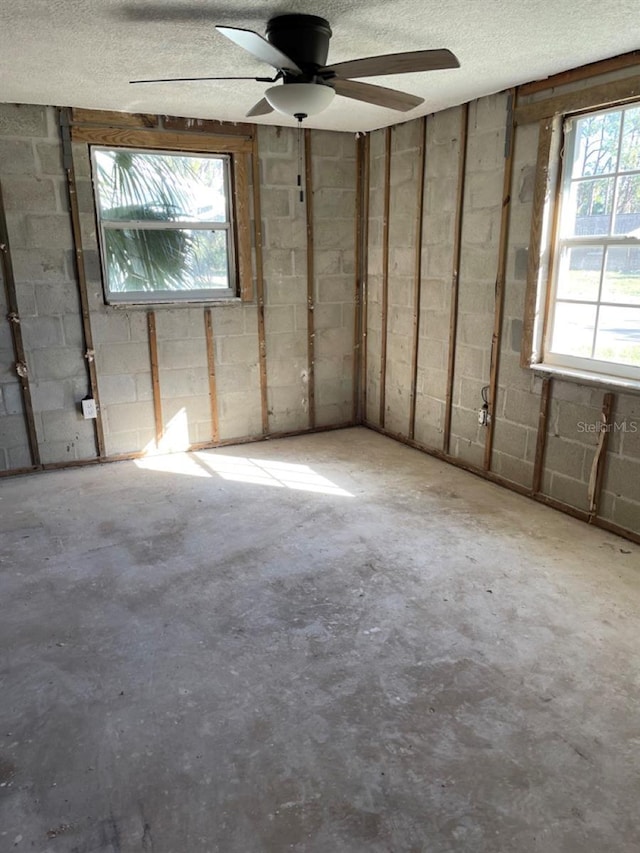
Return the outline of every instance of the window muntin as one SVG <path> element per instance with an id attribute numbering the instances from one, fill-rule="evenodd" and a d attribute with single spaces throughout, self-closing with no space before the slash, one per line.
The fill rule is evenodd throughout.
<path id="1" fill-rule="evenodd" d="M 197 301 L 236 296 L 235 258 L 232 219 L 232 196 L 230 190 L 230 156 L 100 147 L 92 147 L 92 160 L 106 300 L 113 303 L 160 302 L 183 300 Z"/>
<path id="2" fill-rule="evenodd" d="M 552 288 L 545 342 L 544 363 L 586 370 L 612 377 L 640 379 L 640 105 L 635 104 L 566 119 L 561 202 Z"/>

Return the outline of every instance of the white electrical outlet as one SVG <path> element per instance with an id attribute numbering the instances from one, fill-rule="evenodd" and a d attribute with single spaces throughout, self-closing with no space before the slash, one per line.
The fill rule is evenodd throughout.
<path id="1" fill-rule="evenodd" d="M 93 419 L 97 418 L 97 410 L 96 403 L 95 399 L 91 398 L 84 398 L 81 402 L 83 417 L 86 419 Z"/>

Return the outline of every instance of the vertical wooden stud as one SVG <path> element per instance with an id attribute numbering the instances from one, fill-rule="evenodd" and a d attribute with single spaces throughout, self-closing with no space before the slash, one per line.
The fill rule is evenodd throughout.
<path id="1" fill-rule="evenodd" d="M 423 116 L 422 121 L 420 150 L 419 157 L 419 171 L 417 185 L 417 206 L 414 269 L 414 295 L 413 312 L 411 378 L 409 429 L 409 438 L 413 441 L 415 434 L 418 361 L 420 324 L 421 297 L 422 285 L 422 240 L 424 209 L 424 192 L 426 161 L 426 145 L 427 117 Z"/>
<path id="2" fill-rule="evenodd" d="M 507 264 L 513 169 L 514 135 L 513 113 L 515 108 L 515 89 L 512 89 L 508 97 L 507 119 L 505 133 L 505 156 L 503 178 L 502 200 L 497 269 L 495 287 L 494 322 L 491 345 L 488 402 L 490 418 L 485 434 L 484 463 L 485 470 L 491 470 L 491 464 L 496 416 L 496 405 L 498 386 L 501 341 L 504 309 L 506 270 Z"/>
<path id="3" fill-rule="evenodd" d="M 552 386 L 552 378 L 549 376 L 545 376 L 542 382 L 536 444 L 532 485 L 532 492 L 534 496 L 540 493 L 544 468 L 544 460 L 546 448 L 548 415 L 551 398 Z"/>
<path id="4" fill-rule="evenodd" d="M 219 416 L 218 412 L 214 341 L 213 337 L 212 310 L 208 307 L 204 312 L 207 359 L 209 387 L 210 407 L 210 411 L 212 431 L 212 440 L 215 444 L 220 441 L 219 424 Z"/>
<path id="5" fill-rule="evenodd" d="M 18 307 L 14 273 L 10 252 L 8 231 L 1 186 L 0 187 L 0 258 L 6 298 L 7 318 L 10 326 L 14 356 L 16 361 L 16 371 L 21 390 L 26 431 L 31 460 L 33 466 L 40 466 L 41 462 L 27 366 Z"/>
<path id="6" fill-rule="evenodd" d="M 459 290 L 459 270 L 461 255 L 461 246 L 463 211 L 466 165 L 469 110 L 469 104 L 464 104 L 461 109 L 461 119 L 458 166 L 458 185 L 457 189 L 453 257 L 448 351 L 447 380 L 443 445 L 443 452 L 449 454 L 451 429 L 453 390 L 457 333 Z"/>
<path id="7" fill-rule="evenodd" d="M 159 446 L 163 436 L 164 432 L 159 374 L 159 367 L 155 313 L 148 310 L 147 317 L 148 333 L 152 387 L 156 435 L 156 445 Z"/>
<path id="8" fill-rule="evenodd" d="M 252 156 L 252 174 L 254 230 L 255 250 L 257 317 L 258 336 L 262 432 L 265 436 L 269 431 L 266 346 L 265 319 L 263 250 L 261 208 L 260 168 L 258 142 L 258 134 L 256 133 L 253 139 Z"/>
<path id="9" fill-rule="evenodd" d="M 385 132 L 384 200 L 383 225 L 382 267 L 381 341 L 380 365 L 379 378 L 379 424 L 383 429 L 385 424 L 386 390 L 386 374 L 388 323 L 389 256 L 390 196 L 391 146 L 391 127 L 386 127 Z"/>
<path id="10" fill-rule="evenodd" d="M 592 472 L 589 485 L 589 509 L 591 520 L 597 515 L 606 467 L 606 458 L 608 442 L 611 425 L 611 417 L 615 402 L 615 395 L 609 392 L 604 394 L 601 418 L 601 428 L 599 439 L 594 458 Z"/>
<path id="11" fill-rule="evenodd" d="M 312 430 L 316 426 L 315 409 L 315 329 L 314 320 L 315 298 L 314 245 L 313 192 L 312 153 L 311 132 L 307 128 L 304 133 L 305 149 L 305 192 L 307 235 L 307 339 L 309 426 Z"/>
<path id="12" fill-rule="evenodd" d="M 362 331 L 360 344 L 361 348 L 361 391 L 359 405 L 358 422 L 366 422 L 367 414 L 367 384 L 368 354 L 367 350 L 368 338 L 368 251 L 369 229 L 370 189 L 370 136 L 368 133 L 364 139 L 363 164 L 363 203 L 362 216 L 363 220 L 362 239 L 362 260 L 361 323 Z"/>

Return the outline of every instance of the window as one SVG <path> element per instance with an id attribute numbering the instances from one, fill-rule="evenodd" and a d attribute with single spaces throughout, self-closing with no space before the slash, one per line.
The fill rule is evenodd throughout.
<path id="1" fill-rule="evenodd" d="M 234 297 L 237 293 L 230 165 L 230 155 L 208 155 L 94 146 L 91 151 L 105 293 L 108 303 L 172 302 L 180 300 L 195 301 Z"/>
<path id="2" fill-rule="evenodd" d="M 543 363 L 623 379 L 640 380 L 640 105 L 636 104 L 565 118 L 564 129 L 561 192 L 545 338 Z"/>

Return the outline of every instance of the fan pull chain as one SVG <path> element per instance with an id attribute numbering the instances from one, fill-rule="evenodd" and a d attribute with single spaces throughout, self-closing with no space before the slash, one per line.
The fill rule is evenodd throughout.
<path id="1" fill-rule="evenodd" d="M 297 140 L 298 166 L 297 185 L 299 189 L 299 196 L 300 202 L 304 202 L 304 193 L 302 181 L 303 165 L 302 136 L 302 122 L 306 115 L 302 114 L 296 114 L 295 117 L 298 121 Z"/>

